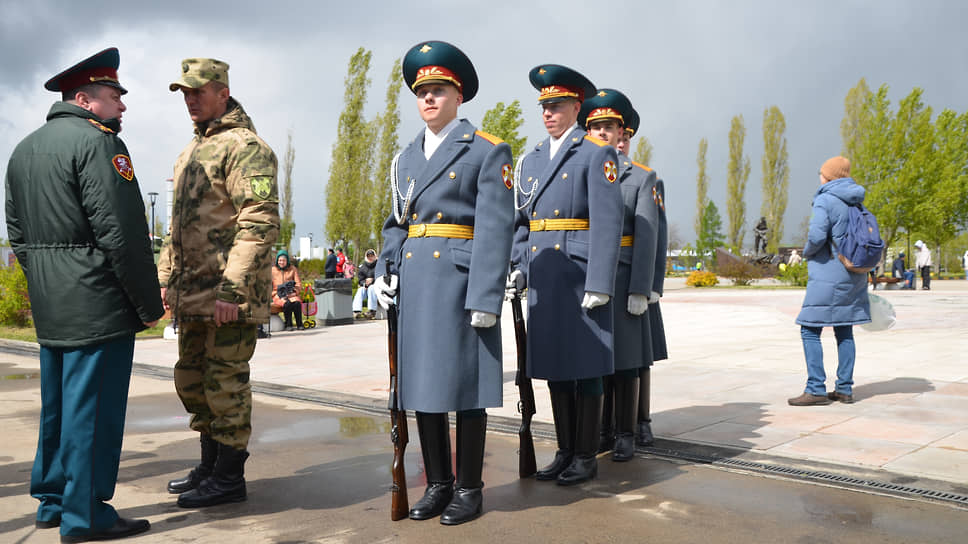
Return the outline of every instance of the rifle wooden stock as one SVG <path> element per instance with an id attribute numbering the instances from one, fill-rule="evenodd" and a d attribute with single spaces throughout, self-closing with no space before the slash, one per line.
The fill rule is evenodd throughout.
<path id="1" fill-rule="evenodd" d="M 391 520 L 396 521 L 409 517 L 409 510 L 404 458 L 405 450 L 409 440 L 408 431 L 408 424 L 405 410 L 400 408 L 398 398 L 397 335 L 397 305 L 390 305 L 387 311 L 388 335 L 388 354 L 390 375 L 389 406 L 391 421 L 391 438 L 394 448 L 392 467 L 391 510 Z"/>
<path id="2" fill-rule="evenodd" d="M 537 470 L 536 465 L 535 452 L 531 427 L 532 419 L 536 411 L 534 393 L 531 379 L 527 377 L 527 349 L 525 323 L 519 294 L 511 299 L 511 305 L 514 323 L 517 353 L 517 367 L 515 383 L 519 390 L 518 410 L 522 418 L 519 430 L 519 478 L 526 478 L 535 474 Z"/>

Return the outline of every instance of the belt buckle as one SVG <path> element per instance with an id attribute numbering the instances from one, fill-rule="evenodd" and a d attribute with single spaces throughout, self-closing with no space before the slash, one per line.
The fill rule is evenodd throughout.
<path id="1" fill-rule="evenodd" d="M 538 225 L 537 231 L 542 231 L 546 230 L 546 219 L 539 219 L 537 223 Z"/>
<path id="2" fill-rule="evenodd" d="M 418 224 L 420 225 L 416 225 L 416 237 L 425 237 L 426 235 L 427 229 L 427 225 L 425 224 Z"/>

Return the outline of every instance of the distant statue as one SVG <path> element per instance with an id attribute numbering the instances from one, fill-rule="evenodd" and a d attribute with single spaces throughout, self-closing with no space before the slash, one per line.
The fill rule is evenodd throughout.
<path id="1" fill-rule="evenodd" d="M 754 253 L 758 254 L 766 251 L 767 242 L 768 226 L 765 217 L 761 217 L 754 229 Z"/>

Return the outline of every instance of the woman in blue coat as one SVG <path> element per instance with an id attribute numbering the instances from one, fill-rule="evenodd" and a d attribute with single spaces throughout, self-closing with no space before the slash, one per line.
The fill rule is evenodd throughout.
<path id="1" fill-rule="evenodd" d="M 808 375 L 805 393 L 788 401 L 791 406 L 804 406 L 828 404 L 835 400 L 847 403 L 853 402 L 852 393 L 855 348 L 851 326 L 871 322 L 866 274 L 849 272 L 839 260 L 836 247 L 845 239 L 848 225 L 848 206 L 861 205 L 865 195 L 865 189 L 850 178 L 850 162 L 846 158 L 837 156 L 826 161 L 820 171 L 820 186 L 814 198 L 807 242 L 802 254 L 808 263 L 808 284 L 801 311 L 795 323 L 800 324 Z M 835 390 L 827 394 L 820 336 L 823 326 L 833 326 L 838 348 L 838 366 Z"/>

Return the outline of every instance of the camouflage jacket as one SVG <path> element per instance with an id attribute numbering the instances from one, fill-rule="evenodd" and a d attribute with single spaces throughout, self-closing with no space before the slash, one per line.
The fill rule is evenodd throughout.
<path id="1" fill-rule="evenodd" d="M 274 245 L 279 233 L 277 179 L 277 159 L 271 148 L 257 136 L 251 120 L 237 101 L 230 97 L 226 114 L 202 126 L 196 125 L 195 137 L 179 156 L 174 167 L 174 199 L 170 234 L 162 250 L 158 265 L 160 285 L 168 288 L 166 299 L 176 318 L 188 320 L 213 320 L 215 299 L 239 304 L 240 319 L 251 324 L 268 320 Z"/>

